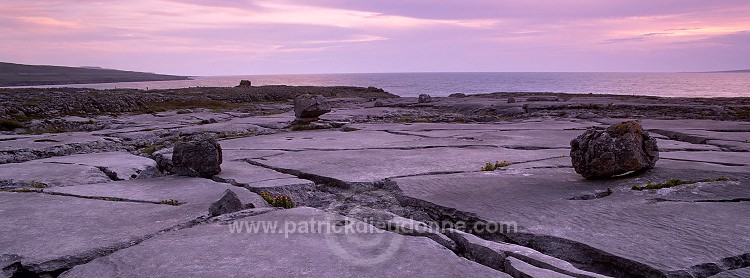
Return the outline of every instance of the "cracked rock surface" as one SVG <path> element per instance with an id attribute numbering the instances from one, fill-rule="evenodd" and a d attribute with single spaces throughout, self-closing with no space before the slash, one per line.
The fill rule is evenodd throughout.
<path id="1" fill-rule="evenodd" d="M 158 277 L 193 276 L 201 277 L 242 276 L 380 277 L 384 275 L 418 277 L 746 277 L 750 268 L 750 221 L 745 215 L 750 208 L 750 124 L 746 121 L 720 121 L 723 116 L 688 112 L 710 110 L 701 100 L 655 100 L 617 96 L 553 95 L 536 97 L 513 93 L 514 103 L 502 95 L 439 98 L 420 104 L 416 98 L 328 98 L 333 111 L 321 116 L 321 121 L 341 123 L 344 127 L 291 132 L 292 103 L 254 103 L 253 110 L 219 111 L 198 108 L 145 114 L 95 117 L 100 130 L 51 134 L 1 134 L 0 144 L 0 265 L 3 277 L 17 275 L 60 277 L 139 277 L 145 273 Z M 572 168 L 569 142 L 590 128 L 601 129 L 630 119 L 639 121 L 645 131 L 658 140 L 660 161 L 651 170 L 605 180 L 586 180 Z M 172 161 L 175 142 L 198 135 L 212 136 L 222 146 L 222 171 L 210 178 L 173 176 L 163 166 Z M 673 101 L 686 112 L 682 116 L 705 115 L 705 119 L 684 119 L 659 114 L 665 101 Z M 291 209 L 272 208 L 259 194 L 290 197 L 296 207 Z M 358 226 L 366 232 L 347 233 Z M 497 169 L 481 169 L 489 163 Z M 485 229 L 495 224 L 502 229 Z"/>

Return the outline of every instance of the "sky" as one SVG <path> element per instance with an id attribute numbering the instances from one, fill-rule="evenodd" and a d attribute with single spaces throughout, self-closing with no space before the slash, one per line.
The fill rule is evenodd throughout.
<path id="1" fill-rule="evenodd" d="M 400 72 L 632 72 L 666 72 L 750 69 L 750 0 L 374 0 L 286 0 L 270 1 L 246 0 L 0 0 L 0 62 L 73 66 L 89 66 L 184 75 L 213 75 Z"/>

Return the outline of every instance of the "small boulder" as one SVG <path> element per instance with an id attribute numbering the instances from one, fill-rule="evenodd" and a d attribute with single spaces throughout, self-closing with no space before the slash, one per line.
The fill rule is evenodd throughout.
<path id="1" fill-rule="evenodd" d="M 432 97 L 430 95 L 426 94 L 420 94 L 418 98 L 418 103 L 428 103 L 432 101 Z"/>
<path id="2" fill-rule="evenodd" d="M 310 94 L 306 94 L 300 96 L 295 99 L 294 104 L 294 109 L 296 118 L 301 119 L 316 119 L 320 116 L 331 111 L 331 108 L 326 98 L 324 97 Z"/>
<path id="3" fill-rule="evenodd" d="M 463 98 L 467 96 L 466 94 L 462 93 L 455 93 L 451 94 L 447 97 L 456 98 Z"/>
<path id="4" fill-rule="evenodd" d="M 251 87 L 252 85 L 250 80 L 241 80 L 239 85 L 236 87 Z"/>
<path id="5" fill-rule="evenodd" d="M 175 144 L 172 159 L 172 172 L 179 175 L 209 178 L 221 172 L 220 166 L 222 162 L 222 149 L 218 142 L 212 138 L 207 138 L 186 142 L 179 142 Z"/>
<path id="6" fill-rule="evenodd" d="M 223 214 L 235 212 L 244 209 L 243 205 L 237 195 L 231 190 L 227 189 L 219 200 L 211 204 L 209 208 L 209 212 L 210 216 L 217 216 Z"/>
<path id="7" fill-rule="evenodd" d="M 516 99 L 512 97 L 510 97 L 507 99 L 507 103 L 516 103 Z"/>
<path id="8" fill-rule="evenodd" d="M 655 138 L 649 136 L 648 132 L 644 131 L 640 124 L 634 120 L 609 126 L 605 131 L 590 129 L 571 141 L 571 149 L 570 153 L 575 171 L 588 179 L 606 178 L 631 172 L 653 168 L 660 155 Z"/>

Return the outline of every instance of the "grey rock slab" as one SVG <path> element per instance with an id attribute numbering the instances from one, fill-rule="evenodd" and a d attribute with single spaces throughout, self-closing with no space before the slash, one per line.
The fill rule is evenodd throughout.
<path id="1" fill-rule="evenodd" d="M 730 166 L 734 165 L 737 166 L 746 166 L 750 165 L 750 155 L 746 152 L 729 152 L 707 151 L 673 151 L 669 152 L 664 152 L 659 155 L 665 159 L 682 160 L 687 161 L 704 162 L 720 164 L 726 164 Z"/>
<path id="2" fill-rule="evenodd" d="M 542 148 L 557 148 L 570 149 L 570 141 L 579 135 L 584 132 L 580 130 L 515 130 L 513 131 L 500 131 L 486 132 L 479 134 L 467 135 L 486 143 L 490 143 L 509 148 L 531 149 Z"/>
<path id="3" fill-rule="evenodd" d="M 425 223 L 410 219 L 398 216 L 396 216 L 384 222 L 385 227 L 390 231 L 409 236 L 421 236 L 429 238 L 441 245 L 451 250 L 456 250 L 456 243 L 445 235 L 441 233 L 436 229 L 429 226 Z"/>
<path id="4" fill-rule="evenodd" d="M 244 204 L 251 203 L 257 207 L 269 206 L 260 196 L 243 188 L 223 183 L 219 183 L 208 179 L 173 176 L 164 177 L 144 180 L 121 181 L 102 184 L 98 184 L 51 188 L 47 188 L 44 192 L 68 194 L 79 196 L 96 197 L 106 197 L 155 202 L 167 200 L 176 200 L 185 205 L 179 206 L 197 206 L 199 211 L 207 211 L 210 204 L 220 199 L 223 195 L 224 191 L 228 189 L 234 192 Z"/>
<path id="5" fill-rule="evenodd" d="M 346 233 L 340 232 L 347 227 L 373 227 L 358 221 L 331 214 L 316 209 L 302 207 L 293 209 L 275 211 L 240 219 L 236 222 L 217 222 L 168 233 L 151 239 L 140 244 L 75 267 L 60 277 L 82 277 L 87 276 L 110 277 L 139 277 L 146 273 L 154 277 L 228 277 L 237 276 L 282 277 L 306 276 L 315 277 L 383 277 L 384 273 L 390 276 L 403 277 L 455 277 L 469 275 L 473 277 L 510 277 L 502 273 L 462 258 L 427 238 L 405 236 L 387 232 L 362 232 Z M 241 226 L 242 223 L 279 223 L 276 232 L 230 232 L 230 228 Z M 297 228 L 314 222 L 312 230 L 307 231 Z M 283 233 L 288 225 L 295 227 L 296 233 Z M 331 232 L 325 227 L 339 227 Z"/>
<path id="6" fill-rule="evenodd" d="M 156 162 L 149 158 L 138 156 L 125 152 L 104 152 L 102 153 L 95 153 L 74 155 L 48 158 L 37 160 L 30 163 L 48 163 L 71 164 L 83 165 L 106 168 L 106 170 L 116 174 L 116 179 L 125 180 L 140 178 L 149 178 L 159 175 Z"/>
<path id="7" fill-rule="evenodd" d="M 733 132 L 729 132 L 706 130 L 683 130 L 686 134 L 693 135 L 710 139 L 719 140 L 732 141 L 750 143 L 750 132 L 739 132 L 735 131 Z"/>
<path id="8" fill-rule="evenodd" d="M 59 148 L 65 145 L 76 144 L 91 144 L 94 142 L 98 142 L 105 141 L 104 136 L 99 136 L 84 132 L 71 132 L 69 133 L 60 133 L 36 135 L 29 135 L 15 140 L 3 141 L 3 143 L 0 147 L 0 151 L 8 151 L 28 149 L 29 150 L 37 150 Z"/>
<path id="9" fill-rule="evenodd" d="M 119 138 L 92 135 L 91 133 L 77 132 L 50 134 L 40 135 L 33 135 L 20 139 L 7 141 L 3 141 L 0 145 L 0 164 L 4 163 L 21 162 L 36 159 L 57 156 L 107 151 L 115 151 L 122 148 L 122 144 Z"/>
<path id="10" fill-rule="evenodd" d="M 745 278 L 750 277 L 750 267 L 744 267 L 746 268 L 741 268 L 733 270 L 725 271 L 710 277 L 713 278 Z"/>
<path id="11" fill-rule="evenodd" d="M 724 172 L 731 173 L 750 173 L 750 166 L 731 166 L 713 163 L 701 162 L 679 160 L 667 159 L 662 158 L 658 163 L 656 167 L 674 169 L 686 171 L 691 170 L 698 170 L 715 171 L 720 173 Z M 668 153 L 666 152 L 661 154 Z"/>
<path id="12" fill-rule="evenodd" d="M 513 278 L 567 278 L 574 277 L 567 275 L 563 274 L 546 269 L 536 267 L 521 260 L 511 257 L 506 259 L 505 264 L 505 272 L 510 274 Z"/>
<path id="13" fill-rule="evenodd" d="M 305 151 L 270 157 L 263 160 L 253 160 L 258 163 L 277 168 L 290 169 L 350 182 L 372 182 L 392 177 L 426 174 L 444 172 L 467 171 L 479 171 L 486 162 L 507 161 L 514 163 L 553 158 L 568 155 L 568 150 L 518 150 L 488 147 L 472 147 L 470 148 L 438 148 L 407 150 L 356 150 L 334 151 Z"/>
<path id="14" fill-rule="evenodd" d="M 470 234 L 456 230 L 451 229 L 447 229 L 446 234 L 475 257 L 483 255 L 493 257 L 504 258 L 505 271 L 515 277 L 519 277 L 508 269 L 508 260 L 513 259 L 520 260 L 524 264 L 516 264 L 533 273 L 568 274 L 559 277 L 589 277 L 604 278 L 609 277 L 599 274 L 581 270 L 577 268 L 569 262 L 550 256 L 544 254 L 530 248 L 517 245 L 500 242 L 495 242 L 482 239 Z M 521 275 L 521 277 L 547 277 L 545 276 L 525 276 Z M 525 271 L 520 271 L 520 273 L 525 273 Z"/>
<path id="15" fill-rule="evenodd" d="M 223 171 L 213 177 L 216 179 L 226 181 L 238 185 L 254 185 L 260 183 L 271 181 L 276 181 L 276 183 L 290 182 L 293 184 L 298 183 L 296 176 L 282 173 L 266 168 L 256 166 L 244 161 L 231 161 L 223 164 Z M 306 183 L 310 183 L 310 181 L 302 180 Z"/>
<path id="16" fill-rule="evenodd" d="M 222 122 L 189 126 L 175 129 L 174 132 L 176 132 L 183 136 L 206 133 L 217 133 L 231 135 L 249 135 L 257 133 L 260 131 L 267 132 L 265 129 L 254 124 L 239 123 L 231 121 L 225 121 L 227 122 Z"/>
<path id="17" fill-rule="evenodd" d="M 300 188 L 311 187 L 316 184 L 312 181 L 303 179 L 295 178 L 283 178 L 281 179 L 275 179 L 259 181 L 251 183 L 245 184 L 244 187 L 250 189 L 266 189 L 277 188 L 275 189 L 284 188 Z"/>
<path id="18" fill-rule="evenodd" d="M 112 181 L 106 174 L 99 169 L 93 166 L 69 164 L 29 162 L 13 163 L 0 165 L 0 183 L 5 184 L 10 187 L 16 187 L 35 182 L 42 183 L 49 187 L 99 183 L 106 183 Z"/>
<path id="19" fill-rule="evenodd" d="M 474 131 L 493 130 L 503 131 L 514 130 L 583 130 L 589 127 L 594 126 L 602 126 L 597 122 L 582 120 L 577 120 L 573 121 L 569 120 L 531 119 L 530 120 L 509 122 L 501 122 L 482 124 L 466 124 L 444 123 L 428 123 L 390 124 L 352 124 L 351 126 L 359 129 L 370 130 L 384 130 L 422 132 L 449 130 L 463 131 L 468 130 Z"/>
<path id="20" fill-rule="evenodd" d="M 38 272 L 52 271 L 69 267 L 94 258 L 108 250 L 126 247 L 148 235 L 194 219 L 199 216 L 206 214 L 206 208 L 197 210 L 196 207 L 127 202 L 117 202 L 62 196 L 56 196 L 39 193 L 14 193 L 0 192 L 0 234 L 0 244 L 3 253 L 16 254 L 22 257 L 21 263 L 31 271 Z"/>
<path id="21" fill-rule="evenodd" d="M 697 201 L 701 202 L 714 201 L 726 201 L 744 199 L 750 201 L 750 186 L 743 186 L 741 181 L 733 180 L 728 181 L 706 181 L 655 190 L 646 190 L 636 193 L 647 198 L 652 198 L 655 200 L 680 201 L 688 202 Z M 652 182 L 660 182 L 662 181 L 656 180 Z"/>
<path id="22" fill-rule="evenodd" d="M 230 149 L 223 147 L 224 141 L 219 141 L 220 144 L 222 144 L 222 156 L 226 163 L 237 160 L 250 159 L 257 159 L 270 156 L 281 155 L 287 152 L 282 151 L 270 150 L 240 150 Z"/>
<path id="23" fill-rule="evenodd" d="M 744 142 L 731 141 L 721 140 L 707 140 L 706 144 L 714 145 L 719 147 L 726 148 L 733 151 L 750 152 L 750 143 Z"/>
<path id="24" fill-rule="evenodd" d="M 684 269 L 700 264 L 719 261 L 724 258 L 746 253 L 750 250 L 750 219 L 743 216 L 750 207 L 750 202 L 712 203 L 672 202 L 656 202 L 653 195 L 631 190 L 631 185 L 642 185 L 649 181 L 663 181 L 673 178 L 696 180 L 715 177 L 726 173 L 696 170 L 665 169 L 658 167 L 640 175 L 627 178 L 597 181 L 586 181 L 568 168 L 552 169 L 522 169 L 483 173 L 469 173 L 446 175 L 399 178 L 394 180 L 406 196 L 429 203 L 417 202 L 423 206 L 436 205 L 476 214 L 483 219 L 500 222 L 513 221 L 517 223 L 521 233 L 508 235 L 519 241 L 524 241 L 524 233 L 543 237 L 535 241 L 535 249 L 548 252 L 562 259 L 569 260 L 559 255 L 576 253 L 556 253 L 554 246 L 567 240 L 581 243 L 601 251 L 634 261 L 646 264 L 661 271 Z M 611 196 L 587 200 L 568 200 L 574 197 L 608 189 L 615 191 Z M 746 174 L 733 174 L 738 180 L 737 187 L 748 187 L 750 183 Z M 574 258 L 581 261 L 594 260 L 601 252 Z M 734 191 L 731 186 L 725 186 L 726 190 Z"/>
<path id="25" fill-rule="evenodd" d="M 317 149 L 354 149 L 392 145 L 396 143 L 412 141 L 419 139 L 410 136 L 391 134 L 379 131 L 357 131 L 353 132 L 331 131 L 308 131 L 306 132 L 297 132 L 258 136 L 247 138 L 240 138 L 220 141 L 223 148 L 240 150 L 251 149 L 269 149 L 294 150 Z"/>
<path id="26" fill-rule="evenodd" d="M 549 159 L 534 161 L 523 163 L 512 164 L 506 168 L 508 169 L 520 169 L 543 168 L 572 168 L 571 158 L 568 156 L 565 157 L 557 157 Z"/>
<path id="27" fill-rule="evenodd" d="M 657 138 L 657 144 L 660 151 L 722 151 L 716 144 L 709 143 L 705 144 L 696 144 L 685 142 L 673 140 L 665 139 L 661 139 Z M 650 133 L 650 135 L 655 135 L 655 133 Z"/>
<path id="28" fill-rule="evenodd" d="M 706 120 L 693 119 L 667 120 L 645 119 L 641 119 L 640 121 L 646 130 L 655 129 L 679 129 L 684 130 L 689 129 L 718 130 L 733 130 L 737 131 L 750 130 L 750 123 L 746 122 L 728 121 Z M 615 124 L 623 121 L 626 119 L 602 119 L 597 121 L 609 124 Z"/>

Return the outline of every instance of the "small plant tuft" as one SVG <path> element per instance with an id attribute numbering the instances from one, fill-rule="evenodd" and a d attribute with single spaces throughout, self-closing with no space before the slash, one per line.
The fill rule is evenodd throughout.
<path id="1" fill-rule="evenodd" d="M 506 167 L 511 165 L 511 163 L 507 161 L 504 161 L 500 162 L 496 161 L 495 163 L 487 162 L 484 167 L 481 168 L 482 171 L 495 171 L 496 169 Z"/>
<path id="2" fill-rule="evenodd" d="M 173 199 L 169 199 L 167 200 L 163 200 L 159 202 L 159 204 L 163 204 L 175 206 L 178 206 L 182 204 L 180 201 Z"/>
<path id="3" fill-rule="evenodd" d="M 269 193 L 265 191 L 264 191 L 260 193 L 260 194 L 263 199 L 272 206 L 275 207 L 279 207 L 287 209 L 293 208 L 294 204 L 291 198 L 291 197 L 284 195 L 273 196 Z"/>
<path id="4" fill-rule="evenodd" d="M 31 181 L 33 182 L 29 183 L 29 186 L 35 188 L 47 188 L 47 185 L 44 183 L 39 182 L 35 181 Z"/>
<path id="5" fill-rule="evenodd" d="M 683 180 L 672 178 L 666 181 L 660 183 L 656 183 L 648 182 L 645 186 L 641 186 L 635 185 L 630 188 L 633 190 L 639 191 L 646 190 L 650 190 L 666 188 L 687 184 L 692 184 L 700 182 L 708 182 L 727 181 L 731 181 L 732 179 L 723 176 L 715 178 L 709 178 L 697 181 Z"/>
<path id="6" fill-rule="evenodd" d="M 721 176 L 720 177 L 703 180 L 706 182 L 710 182 L 725 181 L 732 181 L 732 179 L 727 177 Z"/>
<path id="7" fill-rule="evenodd" d="M 291 126 L 290 130 L 293 131 L 299 131 L 312 130 L 315 128 L 310 125 L 306 124 L 295 124 Z"/>
<path id="8" fill-rule="evenodd" d="M 16 189 L 2 190 L 0 191 L 19 193 L 37 193 L 41 192 L 41 191 L 37 189 L 23 188 L 18 188 Z"/>

